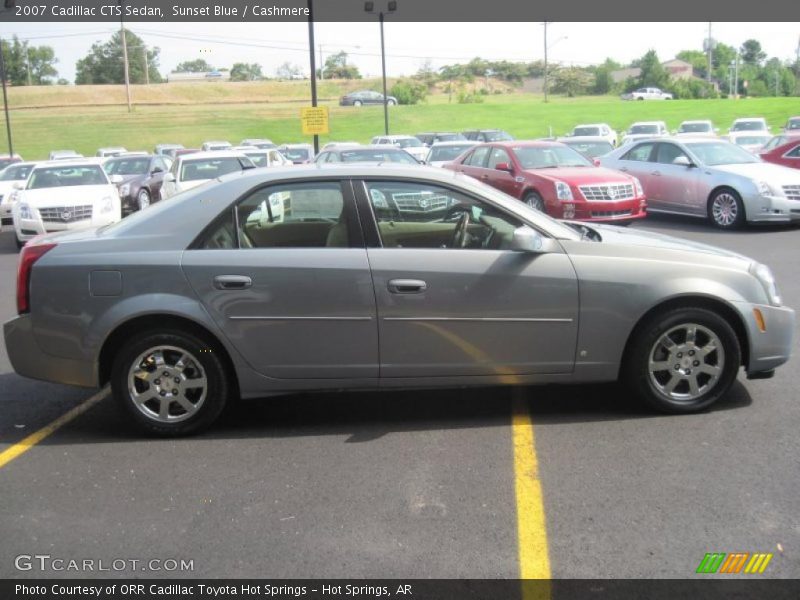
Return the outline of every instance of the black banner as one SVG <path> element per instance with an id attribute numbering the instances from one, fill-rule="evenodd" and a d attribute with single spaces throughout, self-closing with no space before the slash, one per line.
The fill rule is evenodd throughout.
<path id="1" fill-rule="evenodd" d="M 4 600 L 84 600 L 92 598 L 103 600 L 118 600 L 134 598 L 144 600 L 228 600 L 232 598 L 256 600 L 321 600 L 395 598 L 414 600 L 574 600 L 588 599 L 617 600 L 696 600 L 760 600 L 796 600 L 800 595 L 800 580 L 776 580 L 750 579 L 751 574 L 735 579 L 702 578 L 687 580 L 460 580 L 276 580 L 262 579 L 240 580 L 121 580 L 102 579 L 84 580 L 0 580 L 0 597 Z"/>
<path id="2" fill-rule="evenodd" d="M 675 21 L 689 18 L 693 21 L 719 20 L 732 21 L 800 21 L 800 3 L 783 0 L 761 0 L 756 4 L 744 2 L 724 2 L 720 0 L 672 0 L 668 2 L 643 2 L 639 0 L 613 0 L 574 2 L 551 2 L 528 0 L 400 0 L 393 2 L 387 0 L 315 0 L 313 4 L 314 20 L 326 22 L 354 22 L 374 20 L 379 12 L 391 14 L 392 20 L 410 22 L 505 22 L 554 20 L 565 21 Z M 125 20 L 131 22 L 225 21 L 234 22 L 299 22 L 308 20 L 309 0 L 19 0 L 15 0 L 9 8 L 0 8 L 0 21 L 23 21 L 96 22 Z"/>

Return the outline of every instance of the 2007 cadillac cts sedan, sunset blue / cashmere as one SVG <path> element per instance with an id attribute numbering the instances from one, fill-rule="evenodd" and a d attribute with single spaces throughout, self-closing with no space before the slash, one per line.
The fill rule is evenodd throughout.
<path id="1" fill-rule="evenodd" d="M 161 435 L 185 434 L 209 426 L 229 399 L 311 390 L 622 381 L 657 410 L 691 413 L 708 407 L 728 391 L 742 365 L 750 378 L 767 377 L 790 357 L 795 312 L 783 306 L 770 269 L 745 257 L 699 243 L 609 226 L 559 222 L 484 184 L 447 170 L 419 166 L 354 164 L 249 170 L 184 193 L 104 228 L 40 236 L 25 247 L 20 258 L 17 295 L 19 316 L 4 325 L 5 341 L 14 369 L 23 376 L 82 386 L 111 385 L 114 397 L 144 430 Z"/>

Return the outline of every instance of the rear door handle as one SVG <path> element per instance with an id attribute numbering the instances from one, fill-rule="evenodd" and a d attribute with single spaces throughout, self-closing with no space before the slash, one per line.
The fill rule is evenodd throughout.
<path id="1" fill-rule="evenodd" d="M 427 288 L 426 282 L 421 280 L 407 279 L 393 279 L 388 282 L 388 288 L 391 293 L 400 294 L 415 294 L 424 292 Z"/>
<path id="2" fill-rule="evenodd" d="M 620 167 L 619 171 L 627 172 L 628 170 L 628 168 L 623 166 L 624 167 Z"/>
<path id="3" fill-rule="evenodd" d="M 242 290 L 251 287 L 252 281 L 250 277 L 238 275 L 222 275 L 214 277 L 214 287 L 221 290 Z"/>

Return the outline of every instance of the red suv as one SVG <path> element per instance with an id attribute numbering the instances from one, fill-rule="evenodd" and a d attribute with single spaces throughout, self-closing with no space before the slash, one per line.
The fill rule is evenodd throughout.
<path id="1" fill-rule="evenodd" d="M 446 168 L 462 172 L 488 184 L 555 218 L 627 223 L 646 216 L 646 201 L 641 184 L 635 177 L 595 165 L 578 152 L 562 143 L 545 141 L 520 142 L 509 141 L 479 145 L 455 161 L 445 165 Z"/>

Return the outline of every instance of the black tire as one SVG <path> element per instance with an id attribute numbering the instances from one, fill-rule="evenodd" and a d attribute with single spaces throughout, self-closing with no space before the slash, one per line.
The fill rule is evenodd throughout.
<path id="1" fill-rule="evenodd" d="M 523 203 L 524 203 L 530 207 L 543 213 L 547 212 L 546 211 L 544 202 L 541 196 L 535 191 L 531 191 L 526 194 L 523 199 Z"/>
<path id="2" fill-rule="evenodd" d="M 636 330 L 626 352 L 621 370 L 623 383 L 652 408 L 665 413 L 682 414 L 702 411 L 713 404 L 726 394 L 734 382 L 741 365 L 741 348 L 735 332 L 725 319 L 715 312 L 704 308 L 687 307 L 669 310 L 651 317 Z M 685 342 L 675 345 L 675 352 L 664 357 L 658 354 L 667 350 L 658 342 L 666 333 L 674 331 L 672 339 L 680 343 L 680 330 L 683 325 L 698 326 L 696 340 L 705 346 L 693 345 L 688 353 L 685 349 Z M 692 374 L 684 371 L 693 369 L 702 360 L 694 375 L 695 380 L 705 380 L 706 384 L 697 386 L 698 395 L 692 399 L 688 379 Z M 679 395 L 686 389 L 686 398 L 673 397 L 658 386 L 666 386 L 673 377 L 682 381 L 672 389 L 674 394 Z M 710 339 L 704 330 L 712 332 L 723 351 L 714 350 L 701 357 L 700 353 L 706 350 Z M 651 355 L 659 362 L 668 363 L 668 369 L 656 370 L 657 375 L 652 373 L 650 367 Z M 716 381 L 710 386 L 712 376 L 702 372 L 704 366 L 714 368 L 714 360 L 719 371 Z M 678 365 L 689 367 L 677 373 L 672 372 Z"/>
<path id="3" fill-rule="evenodd" d="M 111 387 L 114 398 L 123 410 L 136 424 L 139 429 L 148 434 L 163 437 L 174 437 L 196 433 L 211 425 L 221 413 L 234 389 L 224 358 L 218 345 L 195 335 L 179 329 L 172 329 L 163 331 L 151 330 L 142 332 L 131 339 L 115 356 L 111 373 Z M 192 362 L 183 372 L 204 374 L 206 382 L 205 395 L 196 411 L 191 416 L 184 418 L 178 413 L 175 418 L 182 419 L 174 422 L 166 422 L 155 416 L 148 416 L 144 411 L 153 409 L 162 402 L 153 390 L 152 402 L 148 407 L 140 409 L 129 391 L 129 376 L 137 360 L 151 349 L 161 347 L 175 348 L 191 356 Z M 166 400 L 170 403 L 168 410 L 179 413 L 182 409 L 177 401 Z M 170 364 L 167 352 L 178 352 L 167 350 L 163 356 L 168 359 L 167 368 Z M 145 384 L 148 388 L 159 380 Z M 195 360 L 199 365 L 199 369 L 193 364 Z M 170 377 L 165 377 L 163 381 L 169 381 Z"/>
<path id="4" fill-rule="evenodd" d="M 720 229 L 727 230 L 734 230 L 742 227 L 746 221 L 746 212 L 740 195 L 733 188 L 720 188 L 712 193 L 707 204 L 707 215 L 712 224 Z"/>
<path id="5" fill-rule="evenodd" d="M 142 188 L 138 193 L 136 202 L 137 210 L 141 211 L 150 206 L 152 201 L 150 193 L 146 188 Z"/>
<path id="6" fill-rule="evenodd" d="M 643 101 L 644 99 L 643 97 L 639 97 L 638 96 L 637 101 Z"/>
<path id="7" fill-rule="evenodd" d="M 356 107 L 360 107 L 362 106 L 362 102 L 360 100 L 356 100 L 353 102 L 353 106 Z"/>

